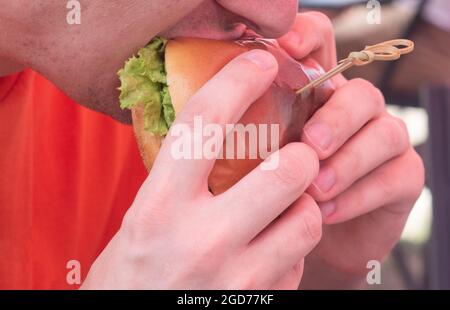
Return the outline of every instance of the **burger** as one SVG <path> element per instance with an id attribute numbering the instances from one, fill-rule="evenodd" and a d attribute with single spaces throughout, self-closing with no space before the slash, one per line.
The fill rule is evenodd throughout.
<path id="1" fill-rule="evenodd" d="M 128 60 L 118 74 L 121 82 L 120 91 L 120 108 L 131 110 L 134 130 L 142 158 L 146 168 L 150 171 L 163 141 L 176 117 L 194 94 L 229 62 L 239 55 L 253 49 L 263 49 L 273 54 L 279 63 L 278 75 L 267 91 L 251 105 L 238 123 L 242 125 L 256 124 L 277 125 L 278 146 L 282 147 L 291 142 L 300 141 L 302 129 L 307 120 L 326 102 L 333 92 L 332 84 L 327 82 L 305 94 L 296 95 L 296 91 L 324 73 L 323 69 L 311 58 L 304 59 L 300 62 L 294 59 L 278 45 L 276 40 L 260 38 L 250 38 L 233 41 L 223 41 L 194 38 L 179 38 L 171 40 L 156 37 L 145 47 L 139 50 L 137 54 Z M 243 157 L 234 156 L 217 159 L 208 180 L 210 191 L 216 195 L 225 191 L 236 183 L 264 160 L 261 156 L 251 157 L 249 153 L 248 141 L 245 131 L 231 134 L 244 135 L 242 140 L 236 139 L 232 141 L 245 141 L 243 147 L 245 153 Z M 274 151 L 269 137 L 267 141 L 269 150 Z"/>

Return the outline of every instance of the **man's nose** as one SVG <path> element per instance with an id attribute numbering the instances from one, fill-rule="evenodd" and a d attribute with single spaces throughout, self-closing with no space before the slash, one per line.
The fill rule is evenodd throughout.
<path id="1" fill-rule="evenodd" d="M 287 33 L 294 23 L 298 8 L 298 0 L 232 0 L 216 0 L 222 7 L 231 12 L 244 18 L 252 23 L 257 29 L 253 30 L 266 37 L 279 37 Z"/>

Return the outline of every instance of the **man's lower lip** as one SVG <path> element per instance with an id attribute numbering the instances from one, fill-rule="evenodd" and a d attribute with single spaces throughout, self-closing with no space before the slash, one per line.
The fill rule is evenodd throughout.
<path id="1" fill-rule="evenodd" d="M 218 31 L 220 30 L 208 31 L 204 32 L 200 31 L 194 34 L 189 34 L 185 33 L 180 35 L 179 37 L 194 37 L 210 39 L 217 40 L 238 40 L 244 38 L 255 37 L 255 33 L 251 30 L 243 23 L 239 23 L 234 25 L 226 30 Z M 173 39 L 177 37 L 175 37 L 167 36 L 168 39 Z"/>
<path id="2" fill-rule="evenodd" d="M 256 32 L 251 29 L 247 28 L 243 35 L 242 35 L 240 39 L 248 39 L 260 37 L 261 36 L 256 33 Z"/>
<path id="3" fill-rule="evenodd" d="M 236 24 L 233 30 L 230 31 L 233 41 L 234 40 L 241 39 L 239 38 L 245 37 L 246 33 L 248 29 L 247 26 L 241 23 L 240 24 Z"/>

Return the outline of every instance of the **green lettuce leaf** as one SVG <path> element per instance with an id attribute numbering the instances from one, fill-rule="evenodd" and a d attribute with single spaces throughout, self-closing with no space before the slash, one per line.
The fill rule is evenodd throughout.
<path id="1" fill-rule="evenodd" d="M 131 58 L 126 62 L 124 68 L 119 71 L 118 75 L 121 82 L 120 91 L 120 105 L 122 109 L 130 109 L 139 104 L 143 104 L 144 108 L 144 123 L 145 129 L 157 135 L 164 136 L 166 135 L 175 118 L 175 114 L 168 88 L 166 73 L 164 62 L 165 48 L 168 40 L 156 37 L 145 47 L 139 50 L 138 55 Z"/>

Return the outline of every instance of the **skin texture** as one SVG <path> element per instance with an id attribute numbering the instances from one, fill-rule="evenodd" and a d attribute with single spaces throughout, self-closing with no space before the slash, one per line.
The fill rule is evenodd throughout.
<path id="1" fill-rule="evenodd" d="M 18 0 L 3 4 L 0 13 L 0 42 L 9 42 L 5 45 L 0 45 L 0 59 L 31 67 L 42 74 L 54 83 L 73 99 L 81 104 L 109 115 L 123 122 L 131 122 L 130 112 L 120 110 L 118 103 L 118 81 L 116 73 L 128 58 L 149 42 L 151 38 L 160 33 L 166 37 L 187 36 L 197 36 L 221 39 L 234 39 L 240 37 L 244 29 L 242 22 L 252 24 L 256 30 L 269 37 L 278 36 L 288 31 L 295 17 L 297 0 L 251 0 L 241 7 L 238 0 L 222 0 L 218 2 L 211 0 L 135 0 L 122 2 L 102 0 L 95 1 L 81 0 L 81 25 L 69 25 L 66 21 L 67 10 L 65 4 L 58 0 L 40 0 L 36 1 Z M 282 21 L 266 21 L 267 12 L 271 12 L 271 17 Z"/>
<path id="2" fill-rule="evenodd" d="M 143 185 L 120 230 L 94 264 L 83 288 L 296 288 L 305 270 L 301 287 L 308 288 L 356 287 L 364 279 L 367 260 L 384 258 L 398 240 L 408 214 L 423 185 L 423 164 L 410 145 L 404 123 L 386 113 L 383 96 L 374 86 L 362 80 L 347 81 L 341 76 L 333 79 L 338 88 L 332 99 L 308 121 L 301 143 L 291 144 L 280 150 L 280 167 L 273 171 L 256 170 L 224 194 L 212 198 L 205 185 L 213 160 L 174 161 L 168 152 L 173 139 L 167 138 L 150 176 Z M 66 9 L 57 1 L 17 1 L 5 3 L 0 10 L 0 42 L 10 43 L 0 45 L 0 75 L 17 70 L 22 66 L 29 66 L 45 75 L 78 102 L 122 121 L 129 121 L 129 115 L 117 108 L 116 73 L 126 59 L 158 32 L 169 37 L 193 35 L 231 40 L 242 35 L 242 22 L 265 36 L 283 36 L 279 42 L 293 57 L 301 59 L 310 54 L 328 70 L 337 62 L 331 23 L 323 15 L 312 13 L 296 15 L 296 0 L 231 0 L 209 1 L 179 0 L 129 1 L 119 6 L 109 1 L 80 1 L 84 9 L 82 26 L 68 26 L 65 22 Z M 230 123 L 238 120 L 249 104 L 262 94 L 276 75 L 277 67 L 271 55 L 261 51 L 239 56 L 198 92 L 179 116 L 176 122 L 191 124 L 196 114 L 215 123 Z M 220 104 L 204 106 L 214 101 Z"/>
<path id="3" fill-rule="evenodd" d="M 307 191 L 318 202 L 322 211 L 324 224 L 322 240 L 306 260 L 305 275 L 302 288 L 335 288 L 357 287 L 365 277 L 367 272 L 366 265 L 369 260 L 383 260 L 398 241 L 408 216 L 424 185 L 424 170 L 422 160 L 411 146 L 405 124 L 399 119 L 387 114 L 383 94 L 370 83 L 361 79 L 347 80 L 339 75 L 333 82 L 339 87 L 327 104 L 314 115 L 305 126 L 302 142 L 312 147 L 318 155 L 321 161 L 319 175 Z M 332 26 L 326 16 L 318 13 L 313 13 L 306 16 L 299 16 L 291 32 L 280 39 L 280 43 L 295 57 L 300 59 L 311 52 L 327 70 L 335 66 L 335 52 Z M 320 29 L 314 40 L 309 40 L 306 44 L 301 42 L 309 28 Z"/>
<path id="4" fill-rule="evenodd" d="M 321 214 L 315 202 L 308 195 L 301 196 L 317 174 L 318 160 L 314 150 L 301 143 L 292 144 L 279 151 L 280 168 L 272 171 L 255 170 L 227 192 L 219 196 L 213 196 L 208 190 L 207 177 L 213 166 L 215 160 L 174 160 L 171 154 L 171 144 L 178 138 L 169 133 L 152 170 L 126 217 L 121 230 L 93 266 L 85 283 L 84 288 L 108 288 L 115 283 L 120 288 L 172 288 L 207 289 L 221 288 L 246 289 L 261 289 L 278 288 L 284 277 L 295 273 L 288 286 L 293 289 L 298 285 L 304 256 L 317 244 L 321 235 Z M 195 116 L 200 114 L 212 123 L 224 125 L 238 121 L 249 105 L 267 89 L 277 73 L 277 64 L 273 56 L 264 51 L 258 50 L 239 56 L 223 69 L 192 98 L 174 124 L 192 124 Z M 269 184 L 278 187 L 278 191 L 268 191 L 257 197 L 248 197 L 249 189 L 263 191 Z M 120 270 L 110 273 L 114 265 L 121 266 Z M 219 88 L 231 96 L 220 96 Z M 216 101 L 205 110 L 205 103 Z M 256 74 L 260 76 L 258 80 L 251 78 Z M 292 247 L 284 247 L 287 240 Z"/>

